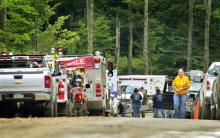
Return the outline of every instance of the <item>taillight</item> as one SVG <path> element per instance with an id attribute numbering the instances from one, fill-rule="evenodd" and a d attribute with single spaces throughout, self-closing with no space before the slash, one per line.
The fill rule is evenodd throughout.
<path id="1" fill-rule="evenodd" d="M 94 63 L 96 64 L 100 63 L 100 58 L 94 58 Z"/>
<path id="2" fill-rule="evenodd" d="M 101 85 L 102 84 L 98 83 L 96 85 L 96 97 L 100 97 L 101 95 Z"/>
<path id="3" fill-rule="evenodd" d="M 51 86 L 51 77 L 48 75 L 47 74 L 44 78 L 44 82 L 45 80 L 44 84 L 45 88 L 50 88 Z"/>
<path id="4" fill-rule="evenodd" d="M 75 98 L 75 103 L 81 103 L 82 99 L 82 93 L 76 93 Z"/>
<path id="5" fill-rule="evenodd" d="M 63 100 L 64 98 L 64 85 L 62 81 L 60 81 L 58 85 L 58 99 Z"/>
<path id="6" fill-rule="evenodd" d="M 211 90 L 211 85 L 209 80 L 207 80 L 206 83 L 207 90 Z"/>

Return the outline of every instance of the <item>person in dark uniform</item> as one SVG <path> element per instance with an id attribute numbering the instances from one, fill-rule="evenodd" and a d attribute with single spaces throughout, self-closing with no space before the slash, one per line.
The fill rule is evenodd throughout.
<path id="1" fill-rule="evenodd" d="M 141 106 L 141 102 L 142 98 L 141 94 L 140 94 L 138 89 L 136 88 L 135 88 L 133 93 L 131 94 L 130 99 L 132 104 L 133 112 L 133 116 L 134 118 L 138 118 L 139 117 L 139 113 Z"/>
<path id="2" fill-rule="evenodd" d="M 156 93 L 153 97 L 153 102 L 154 114 L 154 118 L 163 118 L 164 117 L 163 102 L 163 95 L 158 87 L 154 88 L 156 89 Z"/>

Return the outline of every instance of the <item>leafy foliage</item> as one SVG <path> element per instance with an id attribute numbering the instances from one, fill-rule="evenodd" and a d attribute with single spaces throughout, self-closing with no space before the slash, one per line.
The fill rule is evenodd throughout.
<path id="1" fill-rule="evenodd" d="M 86 12 L 86 1 L 72 0 L 0 0 L 0 49 L 6 47 L 15 53 L 36 53 L 45 54 L 49 53 L 51 47 L 62 47 L 66 50 L 68 54 L 87 54 L 87 35 Z M 155 74 L 166 74 L 171 75 L 175 74 L 176 69 L 180 67 L 186 67 L 188 24 L 188 1 L 182 0 L 149 0 L 149 59 L 150 73 Z M 119 17 L 121 22 L 121 53 L 119 69 L 119 74 L 127 74 L 128 36 L 128 4 L 132 6 L 133 34 L 134 39 L 133 46 L 133 74 L 144 74 L 143 61 L 143 27 L 144 21 L 143 16 L 144 4 L 144 0 L 95 0 L 94 31 L 94 50 L 102 51 L 112 62 L 114 58 L 115 36 L 115 21 L 116 13 Z M 194 8 L 193 45 L 193 69 L 202 69 L 203 56 L 204 50 L 204 22 L 206 6 L 203 0 L 196 0 Z M 220 59 L 219 39 L 220 35 L 220 1 L 213 1 L 210 28 L 210 62 Z M 7 15 L 5 19 L 4 13 Z"/>

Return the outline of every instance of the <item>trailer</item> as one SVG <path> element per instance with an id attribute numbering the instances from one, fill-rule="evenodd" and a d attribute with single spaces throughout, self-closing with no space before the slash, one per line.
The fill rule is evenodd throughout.
<path id="1" fill-rule="evenodd" d="M 125 114 L 133 112 L 130 102 L 130 97 L 134 89 L 135 88 L 139 88 L 143 87 L 143 88 L 147 93 L 148 98 L 147 101 L 147 106 L 142 106 L 141 111 L 153 111 L 152 95 L 156 94 L 155 88 L 158 87 L 161 91 L 164 90 L 164 86 L 166 81 L 167 76 L 165 75 L 124 75 L 122 76 L 118 76 L 118 80 L 119 90 L 121 94 L 120 99 L 120 100 L 123 105 L 125 109 Z"/>

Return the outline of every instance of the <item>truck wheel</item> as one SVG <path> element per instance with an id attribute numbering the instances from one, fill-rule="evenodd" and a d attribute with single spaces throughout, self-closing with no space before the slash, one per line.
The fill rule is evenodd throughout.
<path id="1" fill-rule="evenodd" d="M 66 116 L 68 117 L 72 117 L 73 115 L 73 103 L 70 101 L 69 100 L 66 104 Z"/>
<path id="2" fill-rule="evenodd" d="M 48 106 L 47 104 L 44 110 L 44 113 L 45 117 L 53 117 L 54 115 L 54 110 L 53 106 L 54 108 L 53 104 L 49 103 Z"/>
<path id="3" fill-rule="evenodd" d="M 215 108 L 211 108 L 211 113 L 210 118 L 211 120 L 215 120 L 216 118 L 216 108 L 214 107 Z"/>
<path id="4" fill-rule="evenodd" d="M 142 111 L 141 114 L 142 118 L 145 118 L 145 111 Z"/>
<path id="5" fill-rule="evenodd" d="M 88 111 L 89 110 L 85 109 L 83 111 L 83 116 L 88 116 Z"/>
<path id="6" fill-rule="evenodd" d="M 202 106 L 202 119 L 210 119 L 210 107 L 209 109 L 210 106 L 206 104 L 205 105 L 205 101 L 203 101 Z"/>
<path id="7" fill-rule="evenodd" d="M 58 103 L 54 102 L 54 117 L 57 117 L 58 116 L 57 109 L 57 104 Z"/>
<path id="8" fill-rule="evenodd" d="M 82 116 L 83 114 L 83 113 L 82 109 L 75 109 L 75 116 L 78 117 Z"/>
<path id="9" fill-rule="evenodd" d="M 216 120 L 220 120 L 220 108 L 216 108 Z"/>
<path id="10" fill-rule="evenodd" d="M 192 111 L 190 115 L 190 119 L 194 119 L 194 111 Z"/>

